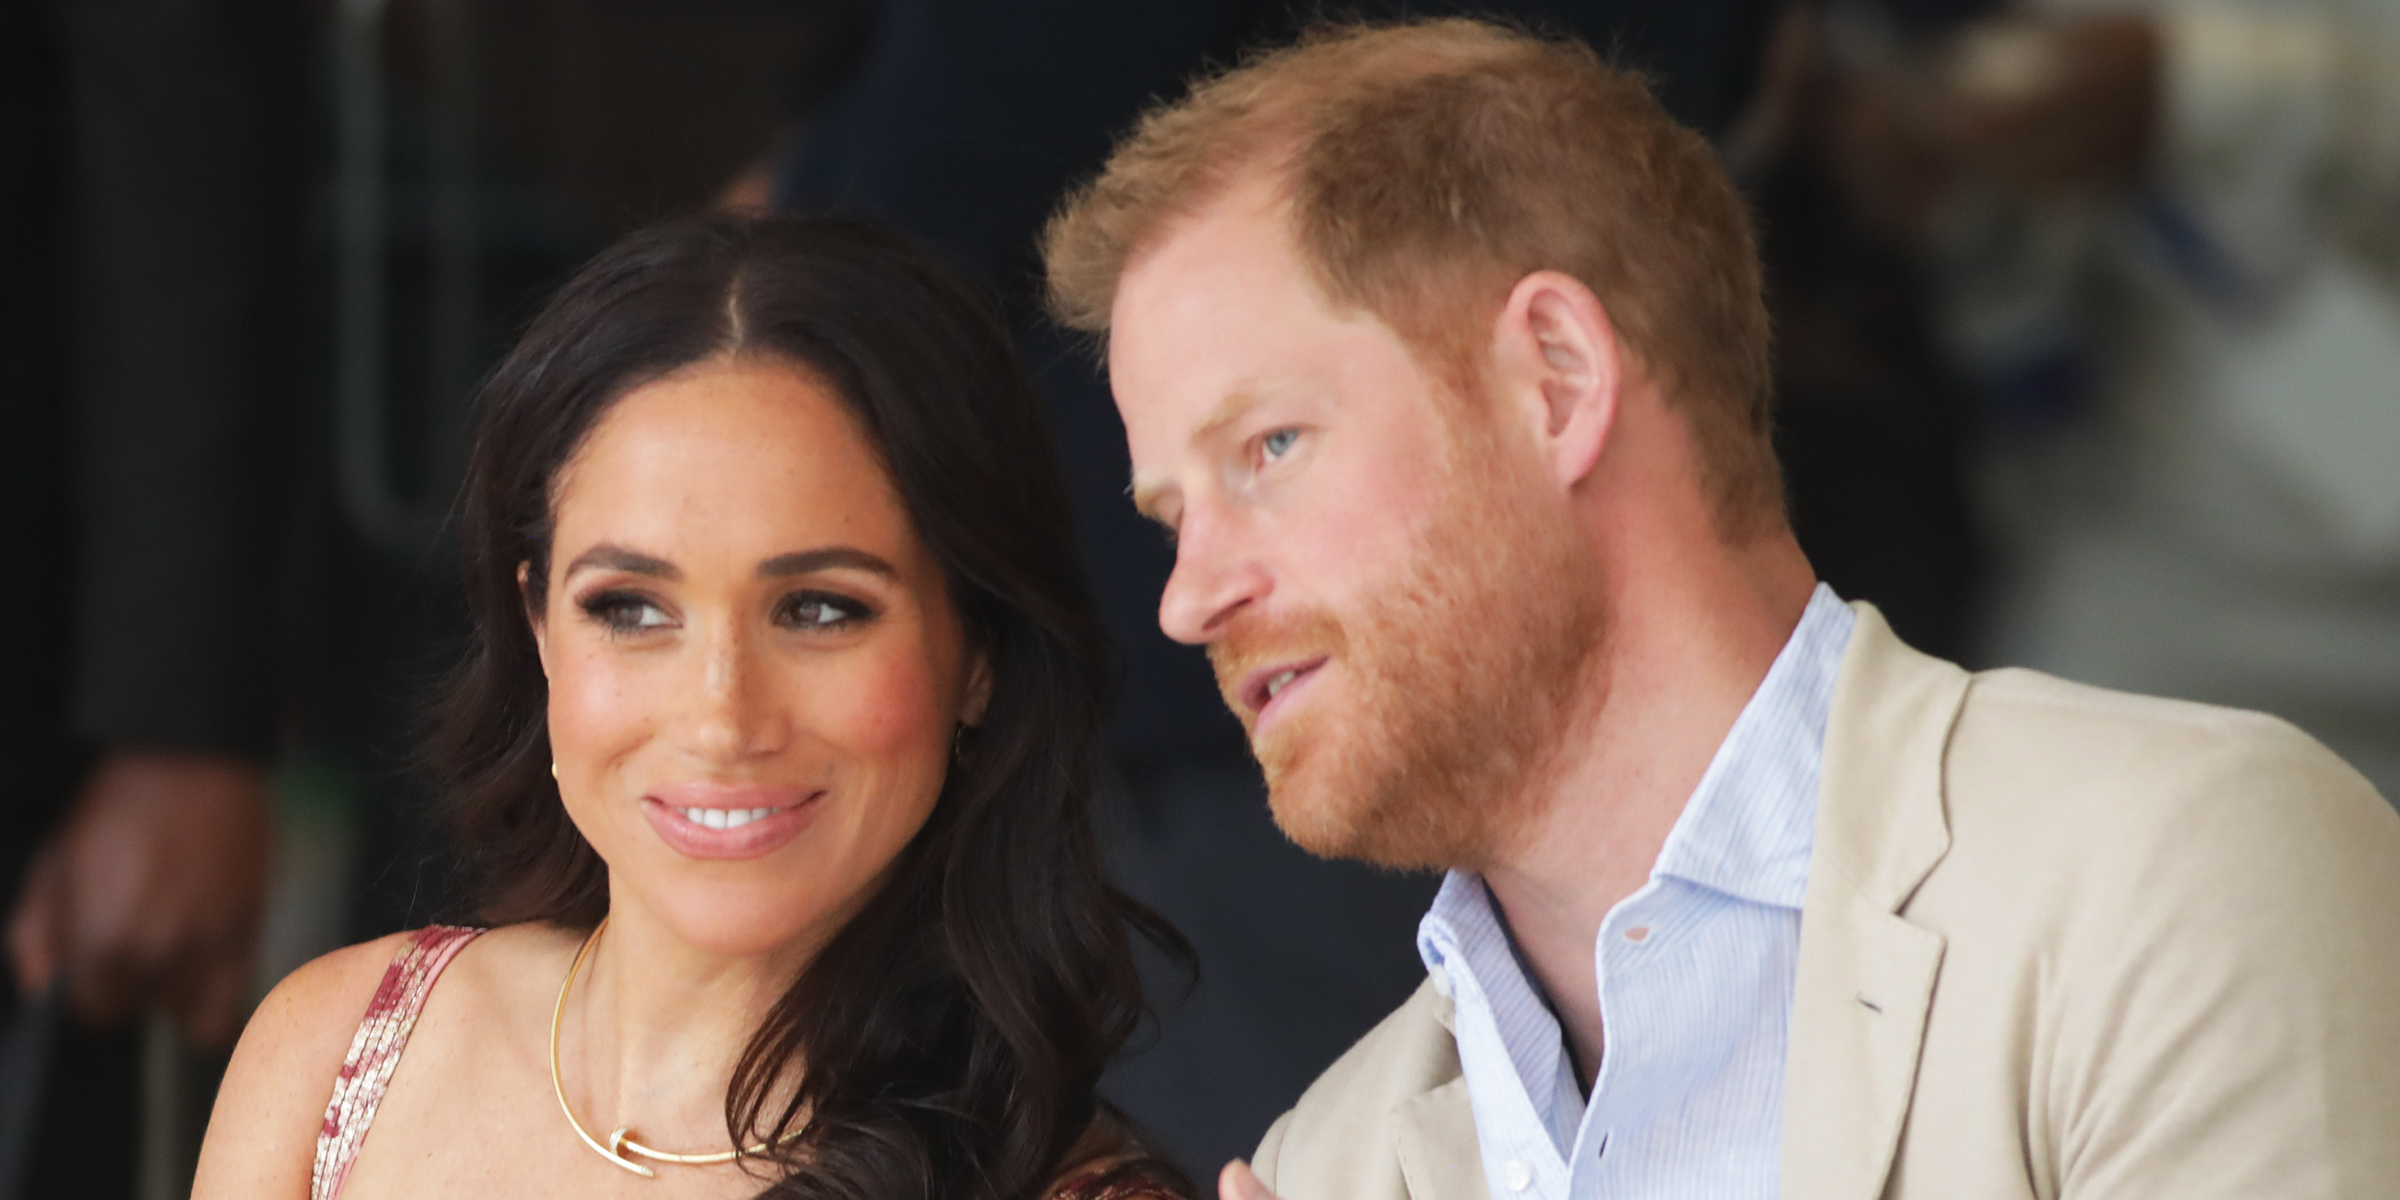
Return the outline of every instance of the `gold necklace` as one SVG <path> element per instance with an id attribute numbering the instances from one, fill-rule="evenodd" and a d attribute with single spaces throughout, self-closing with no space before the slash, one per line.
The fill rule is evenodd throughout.
<path id="1" fill-rule="evenodd" d="M 663 1163 L 700 1166 L 731 1162 L 741 1157 L 762 1155 L 770 1151 L 771 1145 L 763 1142 L 743 1149 L 701 1154 L 679 1154 L 649 1148 L 636 1141 L 629 1127 L 620 1126 L 611 1133 L 605 1145 L 586 1130 L 574 1113 L 564 1091 L 559 1058 L 559 1041 L 564 1009 L 574 979 L 608 923 L 605 915 L 579 948 L 561 984 L 549 1032 L 549 1071 L 558 1103 L 569 1124 L 584 1143 L 611 1163 L 645 1178 L 656 1178 L 655 1172 L 625 1156 L 632 1155 Z M 777 1139 L 772 1146 L 783 1146 L 799 1136 L 804 1129 L 794 1129 Z"/>

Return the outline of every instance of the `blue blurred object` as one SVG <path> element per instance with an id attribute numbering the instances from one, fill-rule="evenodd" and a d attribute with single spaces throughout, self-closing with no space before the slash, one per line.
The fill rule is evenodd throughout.
<path id="1" fill-rule="evenodd" d="M 65 980 L 62 973 L 41 995 L 20 1007 L 0 1034 L 0 1200 L 16 1200 L 24 1194 L 36 1131 L 41 1121 L 42 1101 L 65 999 Z"/>

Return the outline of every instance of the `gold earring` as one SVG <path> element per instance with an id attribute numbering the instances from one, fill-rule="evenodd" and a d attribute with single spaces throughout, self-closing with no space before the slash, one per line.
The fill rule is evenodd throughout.
<path id="1" fill-rule="evenodd" d="M 559 777 L 559 770 L 557 762 L 554 760 L 550 767 L 550 772 L 555 782 Z"/>

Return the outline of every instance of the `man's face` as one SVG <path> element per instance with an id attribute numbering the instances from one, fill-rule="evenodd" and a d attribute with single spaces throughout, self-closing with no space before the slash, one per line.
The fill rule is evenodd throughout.
<path id="1" fill-rule="evenodd" d="M 1290 246 L 1281 204 L 1267 185 L 1237 188 L 1170 234 L 1124 275 L 1112 313 L 1110 376 L 1128 432 L 1139 505 L 1177 533 L 1177 565 L 1161 603 L 1161 627 L 1178 640 L 1206 645 L 1226 699 L 1249 731 L 1279 825 L 1304 849 L 1403 867 L 1481 865 L 1523 827 L 1605 625 L 1590 560 L 1531 443 L 1490 399 L 1462 397 L 1372 314 L 1332 308 Z"/>

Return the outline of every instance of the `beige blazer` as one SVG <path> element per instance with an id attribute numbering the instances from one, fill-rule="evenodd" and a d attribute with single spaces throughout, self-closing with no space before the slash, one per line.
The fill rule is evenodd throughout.
<path id="1" fill-rule="evenodd" d="M 1782 1194 L 1788 1200 L 2235 1200 L 2400 1197 L 2400 819 L 2365 780 L 2304 734 L 2268 716 L 2096 690 L 2017 669 L 1973 674 L 1903 646 L 1872 606 L 1861 605 L 1832 703 L 1799 955 L 1784 1104 Z M 1426 985 L 1325 1072 L 1261 1142 L 1254 1166 L 1286 1200 L 1482 1200 L 1487 1193 L 1446 1001 Z"/>

